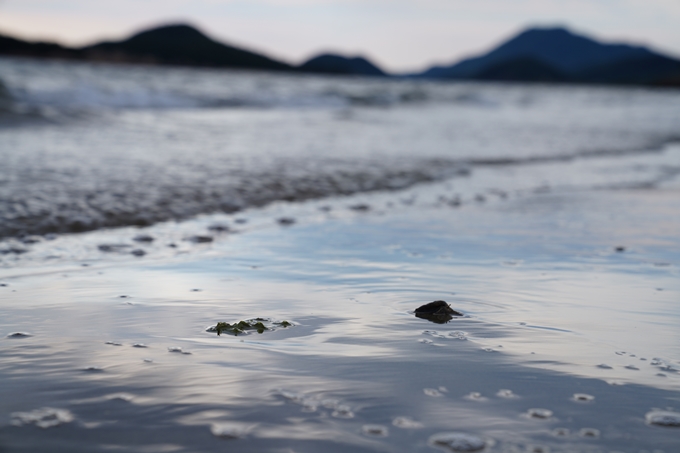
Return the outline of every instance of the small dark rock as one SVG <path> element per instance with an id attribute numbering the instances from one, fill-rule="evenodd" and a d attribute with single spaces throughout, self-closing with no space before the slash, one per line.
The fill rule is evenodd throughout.
<path id="1" fill-rule="evenodd" d="M 443 324 L 448 322 L 454 317 L 464 316 L 463 314 L 451 308 L 449 304 L 444 301 L 438 300 L 419 307 L 415 310 L 415 316 L 422 319 L 426 319 L 434 323 Z"/>
<path id="2" fill-rule="evenodd" d="M 20 239 L 20 240 L 23 244 L 30 245 L 35 244 L 40 242 L 40 238 L 39 238 L 35 236 L 27 236 Z"/>
<path id="3" fill-rule="evenodd" d="M 186 239 L 186 240 L 197 244 L 202 243 L 208 243 L 213 242 L 213 238 L 212 236 L 202 235 L 196 235 Z"/>
<path id="4" fill-rule="evenodd" d="M 623 246 L 617 246 L 616 248 L 615 246 L 615 251 L 621 253 L 621 252 L 625 252 L 626 248 Z"/>
<path id="5" fill-rule="evenodd" d="M 154 242 L 155 238 L 149 235 L 144 234 L 140 234 L 133 238 L 134 241 L 142 243 L 149 243 Z"/>
<path id="6" fill-rule="evenodd" d="M 222 233 L 230 231 L 230 230 L 229 226 L 221 224 L 216 224 L 208 227 L 208 230 L 213 232 Z"/>
<path id="7" fill-rule="evenodd" d="M 283 217 L 281 219 L 280 217 L 277 221 L 280 225 L 287 226 L 292 225 L 297 221 L 293 218 L 287 217 Z"/>
<path id="8" fill-rule="evenodd" d="M 248 219 L 243 218 L 239 218 L 234 220 L 234 222 L 238 224 L 244 224 L 248 222 Z"/>
<path id="9" fill-rule="evenodd" d="M 0 282 L 0 287 L 7 287 L 8 285 L 9 284 L 1 283 Z"/>
<path id="10" fill-rule="evenodd" d="M 146 251 L 145 251 L 141 249 L 135 249 L 131 251 L 131 254 L 138 257 L 142 257 L 142 256 L 146 255 Z"/>
<path id="11" fill-rule="evenodd" d="M 102 244 L 98 246 L 98 249 L 103 252 L 120 252 L 124 249 L 129 248 L 130 246 L 126 244 Z"/>
<path id="12" fill-rule="evenodd" d="M 369 205 L 365 204 L 358 204 L 356 205 L 350 206 L 350 209 L 359 212 L 366 212 L 370 210 L 371 208 Z"/>

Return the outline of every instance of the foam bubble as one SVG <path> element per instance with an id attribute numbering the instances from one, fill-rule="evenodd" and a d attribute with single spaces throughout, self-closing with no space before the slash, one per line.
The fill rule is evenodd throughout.
<path id="1" fill-rule="evenodd" d="M 68 410 L 46 407 L 27 412 L 18 412 L 12 413 L 11 418 L 12 418 L 11 425 L 19 427 L 29 425 L 33 425 L 45 429 L 72 422 L 74 420 L 74 416 Z"/>
<path id="2" fill-rule="evenodd" d="M 595 397 L 591 395 L 582 393 L 575 393 L 572 398 L 574 401 L 583 402 L 588 402 L 592 401 L 596 398 Z"/>
<path id="3" fill-rule="evenodd" d="M 354 417 L 354 414 L 349 406 L 343 405 L 338 405 L 335 410 L 332 414 L 333 417 L 340 418 L 348 419 Z"/>
<path id="4" fill-rule="evenodd" d="M 645 417 L 647 423 L 651 425 L 661 426 L 665 427 L 669 427 L 680 428 L 680 413 L 671 411 L 654 410 L 647 413 Z"/>
<path id="5" fill-rule="evenodd" d="M 599 438 L 600 436 L 600 431 L 596 429 L 592 428 L 583 428 L 579 431 L 579 435 L 580 437 L 591 438 Z"/>
<path id="6" fill-rule="evenodd" d="M 474 452 L 483 450 L 486 446 L 486 442 L 482 439 L 476 436 L 470 434 L 457 432 L 435 434 L 429 438 L 429 445 L 458 453 L 459 452 Z"/>
<path id="7" fill-rule="evenodd" d="M 527 411 L 526 415 L 530 418 L 539 419 L 548 419 L 552 417 L 553 413 L 551 410 L 540 408 L 532 408 Z"/>
<path id="8" fill-rule="evenodd" d="M 509 399 L 518 398 L 520 397 L 511 390 L 507 389 L 501 389 L 495 394 L 499 397 Z"/>
<path id="9" fill-rule="evenodd" d="M 32 334 L 25 332 L 13 332 L 9 334 L 8 333 L 7 338 L 15 339 L 18 339 L 27 338 L 32 336 Z"/>
<path id="10" fill-rule="evenodd" d="M 362 433 L 369 436 L 382 437 L 386 437 L 389 435 L 389 431 L 387 427 L 380 425 L 374 425 L 364 425 L 362 428 Z"/>
<path id="11" fill-rule="evenodd" d="M 483 401 L 487 401 L 488 399 L 487 398 L 482 396 L 481 393 L 477 392 L 471 392 L 471 393 L 465 396 L 464 398 L 468 400 L 481 402 Z"/>
<path id="12" fill-rule="evenodd" d="M 464 340 L 462 341 L 468 340 L 468 335 L 466 332 L 460 331 L 453 331 L 448 333 L 449 337 L 451 337 L 458 340 Z"/>
<path id="13" fill-rule="evenodd" d="M 402 417 L 397 417 L 393 420 L 392 424 L 398 428 L 407 429 L 415 429 L 422 428 L 423 424 L 419 422 L 415 421 L 408 417 L 400 416 Z"/>
<path id="14" fill-rule="evenodd" d="M 443 395 L 439 390 L 431 388 L 427 388 L 423 389 L 424 394 L 431 397 L 442 397 Z"/>
<path id="15" fill-rule="evenodd" d="M 168 351 L 174 353 L 178 353 L 190 355 L 191 353 L 192 352 L 184 351 L 182 347 L 172 346 L 174 347 L 168 347 Z"/>
<path id="16" fill-rule="evenodd" d="M 570 433 L 569 429 L 565 428 L 557 428 L 552 431 L 552 435 L 556 437 L 567 437 L 571 434 Z"/>

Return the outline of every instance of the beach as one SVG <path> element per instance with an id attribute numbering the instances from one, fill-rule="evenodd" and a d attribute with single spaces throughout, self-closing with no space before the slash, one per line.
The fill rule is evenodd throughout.
<path id="1" fill-rule="evenodd" d="M 20 124 L 0 128 L 0 138 L 20 153 L 3 146 L 3 236 L 0 249 L 0 451 L 289 452 L 348 451 L 413 452 L 675 452 L 680 444 L 680 150 L 677 143 L 678 91 L 569 87 L 481 85 L 389 85 L 372 104 L 355 98 L 373 88 L 372 81 L 309 77 L 303 86 L 284 75 L 269 81 L 279 95 L 266 106 L 169 104 L 168 91 L 180 98 L 176 88 L 154 86 L 145 93 L 81 86 L 82 97 L 64 95 L 58 78 L 49 82 L 25 77 Z M 441 299 L 463 314 L 440 324 L 414 316 L 417 307 Z M 15 74 L 41 73 L 27 63 L 4 59 L 0 76 L 12 88 Z M 213 326 L 249 320 L 267 328 L 218 335 Z M 178 70 L 175 76 L 242 80 L 228 72 Z M 75 65 L 60 67 L 68 77 L 110 69 Z M 419 102 L 403 101 L 402 93 L 425 93 Z"/>

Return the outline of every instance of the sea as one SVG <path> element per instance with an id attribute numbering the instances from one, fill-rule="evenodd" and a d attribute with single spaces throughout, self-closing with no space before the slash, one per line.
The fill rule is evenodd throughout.
<path id="1" fill-rule="evenodd" d="M 72 62 L 2 57 L 0 61 L 0 452 L 213 452 L 504 452 L 672 453 L 680 451 L 680 89 L 646 87 L 434 81 L 405 78 L 351 77 L 234 70 Z M 443 299 L 462 316 L 415 316 L 418 306 Z"/>

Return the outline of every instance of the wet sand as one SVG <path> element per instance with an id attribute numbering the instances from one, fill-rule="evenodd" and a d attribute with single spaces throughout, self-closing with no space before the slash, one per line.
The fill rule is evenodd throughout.
<path id="1" fill-rule="evenodd" d="M 212 216 L 140 230 L 112 230 L 58 238 L 48 247 L 67 250 L 62 258 L 9 266 L 0 270 L 0 363 L 0 452 L 91 452 L 95 451 L 192 452 L 228 451 L 257 452 L 379 451 L 600 452 L 678 451 L 680 427 L 672 426 L 680 411 L 680 191 L 671 187 L 653 190 L 602 190 L 529 193 L 508 199 L 494 195 L 453 208 L 448 204 L 394 207 L 378 195 L 273 207 L 232 216 Z M 293 323 L 290 327 L 233 337 L 205 331 L 210 325 L 258 317 Z M 414 317 L 415 307 L 441 298 L 466 315 L 443 325 Z M 147 255 L 104 252 L 96 246 L 128 240 L 141 233 L 155 237 L 155 242 L 135 242 Z M 190 234 L 212 234 L 213 242 L 183 241 L 167 248 L 172 238 Z M 231 231 L 208 232 L 206 226 L 222 223 Z M 286 227 L 275 220 L 285 215 L 296 220 Z M 395 200 L 409 200 L 406 193 L 388 196 Z"/>

